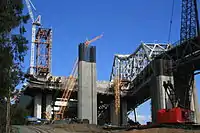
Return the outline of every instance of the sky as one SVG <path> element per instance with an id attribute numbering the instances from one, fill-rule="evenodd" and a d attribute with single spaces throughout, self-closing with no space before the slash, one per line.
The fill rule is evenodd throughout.
<path id="1" fill-rule="evenodd" d="M 99 40 L 93 43 L 97 49 L 97 80 L 109 80 L 111 72 L 114 54 L 132 54 L 141 42 L 156 42 L 164 43 L 168 42 L 169 27 L 172 8 L 172 0 L 120 0 L 61 0 L 57 1 L 49 0 L 31 0 L 37 10 L 34 13 L 35 19 L 39 13 L 42 17 L 42 25 L 47 28 L 52 27 L 53 31 L 52 66 L 52 74 L 56 76 L 68 76 L 72 69 L 73 64 L 77 56 L 78 44 L 85 41 L 86 38 L 90 39 L 104 32 L 104 36 Z M 175 1 L 170 43 L 179 40 L 180 22 L 181 0 Z M 147 119 L 150 113 L 149 102 L 148 102 L 137 109 L 138 115 L 143 116 Z M 29 22 L 26 26 L 27 31 L 26 36 L 31 41 L 31 18 Z M 26 70 L 29 66 L 30 52 L 28 50 L 24 65 Z M 200 87 L 200 77 L 197 80 L 197 87 Z M 24 12 L 28 13 L 27 7 L 25 7 Z"/>

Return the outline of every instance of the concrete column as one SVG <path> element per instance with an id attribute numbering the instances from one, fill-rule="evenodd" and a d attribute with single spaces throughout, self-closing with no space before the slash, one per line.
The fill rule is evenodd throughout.
<path id="1" fill-rule="evenodd" d="M 88 119 L 90 124 L 97 124 L 97 100 L 96 81 L 96 49 L 94 46 L 90 47 L 85 45 L 86 44 L 80 44 L 79 47 L 79 55 L 78 74 L 78 117 L 81 119 Z"/>
<path id="2" fill-rule="evenodd" d="M 92 62 L 91 65 L 91 85 L 92 99 L 91 98 L 92 102 L 92 124 L 97 124 L 97 87 L 96 80 L 97 82 L 96 71 L 96 63 Z"/>
<path id="3" fill-rule="evenodd" d="M 119 127 L 120 123 L 120 114 L 117 116 L 115 112 L 115 103 L 113 100 L 110 105 L 110 121 L 112 125 L 118 125 Z"/>
<path id="4" fill-rule="evenodd" d="M 163 86 L 163 81 L 168 81 L 169 79 L 172 83 L 173 85 L 173 77 L 171 76 L 164 76 L 163 75 L 159 76 L 153 77 L 151 87 L 151 91 L 152 113 L 152 121 L 155 122 L 156 122 L 157 111 L 161 109 L 168 109 L 172 108 L 172 106 L 171 102 L 168 97 L 168 95 L 167 95 Z"/>
<path id="5" fill-rule="evenodd" d="M 97 124 L 97 100 L 96 81 L 96 51 L 95 47 L 89 47 L 84 44 L 80 44 L 79 47 L 79 55 L 78 74 L 78 117 L 81 119 L 88 119 L 90 124 Z"/>
<path id="6" fill-rule="evenodd" d="M 42 94 L 39 94 L 35 96 L 34 99 L 34 117 L 41 118 L 41 113 L 42 107 L 41 109 L 42 105 L 41 107 L 42 101 Z"/>
<path id="7" fill-rule="evenodd" d="M 122 125 L 127 125 L 128 121 L 127 120 L 128 116 L 127 115 L 127 101 L 126 100 L 122 100 L 121 103 L 121 110 L 122 114 L 121 112 L 122 116 L 121 119 L 122 117 Z"/>
<path id="8" fill-rule="evenodd" d="M 52 104 L 51 106 L 52 100 L 52 94 L 47 94 L 46 97 L 46 113 L 50 114 L 49 115 L 49 118 L 52 118 Z"/>
<path id="9" fill-rule="evenodd" d="M 173 74 L 168 71 L 172 64 L 172 62 L 168 60 L 164 60 L 160 59 L 161 60 L 155 60 L 151 63 L 154 72 L 154 76 L 152 78 L 150 85 L 151 96 L 152 114 L 152 122 L 155 123 L 157 118 L 157 114 L 158 110 L 163 109 L 167 109 L 172 108 L 172 105 L 170 99 L 168 97 L 167 93 L 165 91 L 165 87 L 164 89 L 163 84 L 164 80 L 166 82 L 170 81 L 174 86 L 174 81 Z"/>
<path id="10" fill-rule="evenodd" d="M 97 100 L 96 83 L 96 75 L 95 71 L 96 67 L 95 63 L 92 63 L 84 61 L 80 61 L 79 63 L 78 74 L 79 72 L 78 85 L 78 117 L 81 119 L 88 119 L 91 125 L 92 124 L 97 124 Z"/>
<path id="11" fill-rule="evenodd" d="M 198 104 L 199 106 L 198 101 L 198 95 L 195 81 L 194 81 L 192 94 L 191 101 L 191 110 L 193 110 L 195 114 L 194 113 L 195 117 L 195 121 L 196 123 L 200 123 L 200 118 L 199 109 Z"/>

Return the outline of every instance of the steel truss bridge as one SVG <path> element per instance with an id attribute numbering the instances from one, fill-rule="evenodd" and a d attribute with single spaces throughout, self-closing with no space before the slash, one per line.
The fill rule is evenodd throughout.
<path id="1" fill-rule="evenodd" d="M 169 44 L 150 43 L 141 43 L 140 45 L 133 54 L 129 55 L 115 55 L 114 58 L 111 75 L 110 77 L 110 81 L 113 82 L 114 77 L 117 76 L 117 71 L 119 68 L 120 75 L 119 73 L 120 79 L 125 80 L 130 82 L 134 80 L 138 75 L 156 56 L 161 54 L 169 49 L 171 45 Z M 129 89 L 129 87 L 125 88 L 128 89 Z"/>
<path id="2" fill-rule="evenodd" d="M 172 68 L 166 72 L 170 71 L 180 76 L 187 76 L 190 72 L 193 77 L 195 72 L 193 71 L 200 70 L 200 36 L 192 38 L 194 39 L 187 40 L 181 43 L 177 41 L 175 44 L 159 43 L 141 43 L 134 53 L 129 55 L 115 55 L 114 58 L 110 80 L 110 84 L 112 88 L 114 79 L 118 75 L 122 82 L 121 91 L 121 97 L 127 99 L 131 103 L 130 108 L 135 107 L 143 103 L 147 100 L 151 98 L 150 93 L 150 85 L 151 87 L 150 81 L 152 77 L 156 74 L 154 69 L 160 69 L 155 67 L 155 64 L 157 64 L 156 60 L 163 59 L 172 61 Z M 181 75 L 180 71 L 185 74 Z M 176 83 L 175 86 L 176 88 Z"/>

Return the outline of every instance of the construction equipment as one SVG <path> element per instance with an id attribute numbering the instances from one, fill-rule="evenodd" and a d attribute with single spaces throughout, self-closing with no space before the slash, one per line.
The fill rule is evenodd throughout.
<path id="1" fill-rule="evenodd" d="M 190 49 L 191 51 L 191 40 L 196 37 L 199 37 L 200 35 L 199 23 L 198 18 L 198 14 L 197 1 L 195 0 L 182 0 L 182 5 L 181 22 L 180 41 L 180 43 L 182 43 L 186 44 L 186 46 L 182 53 L 181 57 L 177 56 L 177 60 L 176 67 L 178 67 L 180 60 L 186 56 L 187 56 L 186 51 L 186 50 Z M 179 100 L 175 89 L 170 81 L 166 82 L 163 83 L 163 87 L 164 87 L 170 101 L 171 101 L 172 107 L 171 109 L 162 109 L 157 112 L 157 123 L 160 124 L 166 124 L 189 123 L 195 123 L 194 116 L 194 111 L 190 110 L 188 107 L 182 106 L 179 105 Z M 191 93 L 189 93 L 193 90 L 191 89 L 192 81 L 187 88 L 188 93 L 187 98 L 188 96 L 190 100 L 191 99 Z M 191 101 L 189 100 L 188 100 L 189 103 Z"/>
<path id="2" fill-rule="evenodd" d="M 32 32 L 31 47 L 31 53 L 30 68 L 30 75 L 33 75 L 34 73 L 34 57 L 35 51 L 34 53 L 35 48 L 34 41 L 35 43 L 36 31 L 36 27 L 40 27 L 41 25 L 41 15 L 37 15 L 39 16 L 35 19 L 31 8 L 31 5 L 33 9 L 36 10 L 36 9 L 32 2 L 30 1 L 32 0 L 25 0 L 29 13 L 30 17 L 32 21 Z"/>
<path id="3" fill-rule="evenodd" d="M 64 88 L 63 86 L 64 91 L 61 99 L 61 103 L 65 103 L 59 108 L 59 112 L 56 113 L 56 115 L 55 120 L 59 120 L 64 118 L 64 114 L 65 110 L 68 105 L 68 102 L 72 92 L 76 83 L 77 76 L 78 66 L 78 58 L 77 58 L 74 65 L 73 69 L 69 77 L 67 78 L 65 83 L 64 84 Z"/>
<path id="4" fill-rule="evenodd" d="M 165 89 L 165 93 L 166 92 L 169 99 L 171 101 L 172 107 L 171 109 L 162 109 L 157 112 L 157 123 L 160 124 L 164 124 L 171 123 L 169 124 L 175 123 L 173 124 L 180 123 L 194 123 L 194 111 L 188 110 L 190 109 L 186 109 L 183 107 L 178 107 L 178 104 L 179 100 L 176 95 L 175 90 L 171 82 L 170 81 L 166 82 L 168 83 L 164 82 L 163 85 Z"/>
<path id="5" fill-rule="evenodd" d="M 64 111 L 65 113 L 67 106 L 68 108 L 68 102 L 70 98 L 71 94 L 73 91 L 73 90 L 75 87 L 78 75 L 77 73 L 78 71 L 78 59 L 77 57 L 75 62 L 71 73 L 67 80 L 65 82 L 63 88 L 64 91 L 61 99 L 61 103 L 63 103 L 59 109 L 60 110 L 56 113 L 56 117 L 53 119 L 57 120 L 64 119 Z M 85 42 L 83 43 L 87 46 L 91 44 L 93 42 L 99 39 L 104 35 L 102 33 L 101 35 L 96 37 L 91 40 Z"/>
<path id="6" fill-rule="evenodd" d="M 88 40 L 85 42 L 83 43 L 87 46 L 91 44 L 91 43 L 103 37 L 103 34 L 102 34 L 98 36 L 97 36 L 94 38 L 90 40 Z"/>

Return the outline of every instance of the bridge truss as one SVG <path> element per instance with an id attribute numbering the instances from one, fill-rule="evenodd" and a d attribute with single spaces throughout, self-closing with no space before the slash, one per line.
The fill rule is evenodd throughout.
<path id="1" fill-rule="evenodd" d="M 115 55 L 114 58 L 111 75 L 110 78 L 111 86 L 114 80 L 114 78 L 118 75 L 117 73 L 119 69 L 119 77 L 121 81 L 128 82 L 132 82 L 143 69 L 158 55 L 170 49 L 171 45 L 170 44 L 158 43 L 141 43 L 140 45 L 133 54 L 129 55 Z M 120 89 L 124 90 L 122 89 L 128 90 L 129 88 L 128 86 L 124 88 L 123 87 Z"/>

